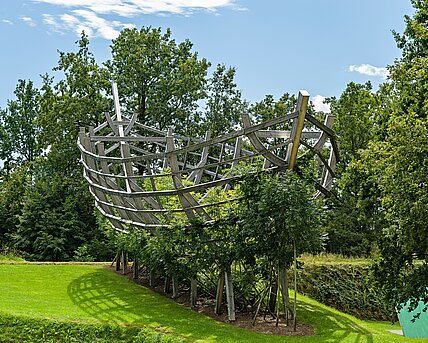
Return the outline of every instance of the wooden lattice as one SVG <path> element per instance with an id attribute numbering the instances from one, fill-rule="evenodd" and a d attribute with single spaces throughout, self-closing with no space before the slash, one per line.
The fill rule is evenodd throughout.
<path id="1" fill-rule="evenodd" d="M 129 118 L 121 113 L 117 90 L 117 86 L 113 83 L 113 95 L 115 106 L 115 115 L 105 114 L 106 122 L 88 131 L 81 127 L 78 143 L 84 168 L 84 176 L 88 183 L 97 208 L 111 223 L 116 230 L 128 232 L 131 227 L 152 231 L 157 227 L 168 226 L 174 213 L 183 212 L 191 219 L 196 214 L 208 221 L 212 220 L 206 209 L 211 206 L 220 206 L 224 203 L 237 200 L 233 198 L 213 203 L 206 203 L 196 197 L 195 193 L 203 193 L 214 187 L 230 188 L 231 181 L 239 177 L 239 173 L 233 172 L 239 164 L 248 163 L 258 158 L 264 160 L 263 169 L 275 169 L 278 172 L 299 167 L 299 162 L 308 159 L 302 158 L 302 150 L 312 151 L 318 165 L 318 177 L 315 181 L 318 191 L 317 197 L 325 196 L 331 189 L 338 153 L 338 149 L 332 129 L 333 116 L 327 115 L 323 124 L 307 112 L 309 94 L 305 91 L 299 91 L 296 111 L 281 117 L 257 124 L 252 124 L 248 114 L 242 114 L 242 128 L 215 138 L 208 131 L 203 139 L 185 137 L 174 133 L 172 127 L 166 132 L 139 123 L 136 113 Z M 180 207 L 166 209 L 162 204 L 162 197 L 178 197 Z M 170 178 L 171 188 L 159 190 L 157 184 L 158 178 Z"/>

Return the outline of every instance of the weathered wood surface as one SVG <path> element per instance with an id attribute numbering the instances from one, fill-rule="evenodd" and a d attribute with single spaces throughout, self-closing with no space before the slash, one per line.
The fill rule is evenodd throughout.
<path id="1" fill-rule="evenodd" d="M 97 207 L 117 231 L 128 232 L 131 227 L 151 231 L 159 227 L 168 227 L 173 213 L 184 212 L 189 219 L 199 214 L 206 221 L 212 221 L 206 209 L 212 206 L 221 206 L 238 198 L 232 198 L 212 203 L 204 203 L 204 196 L 194 196 L 198 193 L 203 194 L 214 187 L 222 187 L 227 191 L 231 189 L 231 183 L 241 176 L 234 171 L 239 164 L 245 164 L 256 158 L 264 157 L 264 168 L 281 171 L 287 168 L 292 169 L 299 166 L 299 159 L 303 152 L 313 151 L 318 163 L 320 172 L 315 185 L 319 191 L 317 197 L 328 195 L 332 185 L 336 164 L 338 160 L 338 148 L 332 128 L 333 117 L 329 114 L 323 123 L 307 113 L 309 94 L 305 91 L 300 91 L 296 111 L 258 124 L 252 124 L 248 114 L 242 114 L 242 128 L 217 137 L 212 137 L 208 131 L 203 138 L 186 137 L 174 133 L 171 128 L 166 132 L 139 123 L 137 114 L 127 117 L 122 114 L 119 101 L 117 86 L 113 83 L 113 94 L 115 110 L 114 116 L 106 113 L 106 121 L 95 128 L 81 129 L 77 145 L 81 152 L 84 175 Z M 181 206 L 171 209 L 165 209 L 162 205 L 163 197 L 178 197 Z M 166 189 L 158 189 L 158 180 L 169 178 L 173 187 Z M 291 127 L 291 130 L 280 130 L 284 127 Z"/>

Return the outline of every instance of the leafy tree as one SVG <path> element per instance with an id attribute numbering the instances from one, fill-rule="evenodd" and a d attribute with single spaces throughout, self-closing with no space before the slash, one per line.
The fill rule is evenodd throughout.
<path id="1" fill-rule="evenodd" d="M 250 173 L 244 180 L 240 187 L 244 197 L 242 201 L 243 235 L 247 236 L 246 240 L 254 245 L 256 255 L 266 257 L 280 267 L 288 266 L 292 261 L 293 244 L 296 244 L 298 255 L 304 252 L 315 251 L 320 248 L 320 236 L 319 209 L 313 198 L 314 190 L 290 170 L 281 175 L 271 175 L 265 172 L 261 172 L 255 175 Z"/>
<path id="2" fill-rule="evenodd" d="M 285 93 L 279 98 L 277 102 L 272 95 L 266 95 L 263 100 L 254 104 L 250 106 L 250 113 L 257 122 L 261 122 L 269 120 L 278 117 L 283 116 L 294 111 L 296 107 L 297 99 L 295 95 L 290 95 L 289 93 Z"/>
<path id="3" fill-rule="evenodd" d="M 59 52 L 59 59 L 58 64 L 53 71 L 62 73 L 59 82 L 54 83 L 54 78 L 44 74 L 42 79 L 43 83 L 41 90 L 39 123 L 42 128 L 42 141 L 45 147 L 50 146 L 52 150 L 56 150 L 67 158 L 74 159 L 73 163 L 78 167 L 79 154 L 76 144 L 75 145 L 80 127 L 96 126 L 105 120 L 103 112 L 111 110 L 112 102 L 106 97 L 106 93 L 110 94 L 111 87 L 107 71 L 99 66 L 90 50 L 88 38 L 83 31 L 81 37 L 76 43 L 78 47 L 77 52 Z"/>
<path id="4" fill-rule="evenodd" d="M 92 200 L 88 192 L 84 192 L 87 186 L 77 178 L 65 177 L 58 172 L 56 162 L 53 158 L 48 160 L 42 160 L 40 165 L 36 165 L 34 169 L 34 181 L 28 183 L 23 200 L 24 204 L 19 219 L 16 232 L 12 235 L 15 248 L 27 252 L 30 259 L 37 260 L 62 261 L 71 259 L 76 249 L 85 242 L 97 237 L 97 233 L 92 205 Z M 83 194 L 87 194 L 85 199 Z"/>
<path id="5" fill-rule="evenodd" d="M 416 12 L 413 17 L 405 16 L 406 28 L 402 35 L 395 33 L 397 44 L 403 51 L 402 56 L 390 68 L 390 84 L 387 88 L 390 99 L 388 105 L 389 117 L 385 127 L 385 135 L 380 139 L 372 142 L 364 155 L 364 160 L 376 177 L 382 206 L 385 213 L 386 224 L 380 244 L 380 258 L 374 269 L 379 285 L 385 289 L 392 305 L 403 304 L 410 298 L 413 307 L 421 298 L 428 306 L 428 267 L 427 263 L 428 249 L 428 238 L 426 224 L 428 201 L 426 189 L 428 183 L 427 174 L 427 105 L 426 94 L 428 90 L 428 75 L 426 67 L 428 60 L 428 29 L 426 25 L 428 9 L 428 0 L 411 0 Z"/>
<path id="6" fill-rule="evenodd" d="M 19 223 L 19 216 L 21 215 L 24 195 L 28 185 L 29 179 L 28 166 L 26 165 L 14 167 L 14 170 L 0 181 L 0 245 L 8 246 L 11 247 L 11 236 L 16 230 Z"/>
<path id="7" fill-rule="evenodd" d="M 380 233 L 383 215 L 380 209 L 379 194 L 376 185 L 376 180 L 371 172 L 361 161 L 361 152 L 367 148 L 370 141 L 375 139 L 376 123 L 380 122 L 380 107 L 378 94 L 372 93 L 372 87 L 369 81 L 364 85 L 351 82 L 338 99 L 334 98 L 327 99 L 331 106 L 331 112 L 335 119 L 333 127 L 338 139 L 340 150 L 340 159 L 336 172 L 338 179 L 335 185 L 340 198 L 332 198 L 328 200 L 329 209 L 326 218 L 326 230 L 328 237 L 326 248 L 330 252 L 356 256 L 366 256 L 370 255 L 373 245 Z"/>
<path id="8" fill-rule="evenodd" d="M 46 260 L 70 260 L 79 246 L 93 239 L 100 239 L 94 212 L 93 200 L 83 179 L 79 152 L 76 145 L 77 136 L 80 126 L 97 125 L 102 119 L 102 112 L 110 108 L 111 102 L 105 96 L 104 91 L 109 84 L 106 71 L 98 66 L 88 48 L 89 42 L 86 35 L 82 34 L 76 53 L 60 53 L 58 65 L 53 71 L 63 72 L 63 76 L 58 83 L 54 83 L 54 78 L 47 75 L 43 76 L 43 85 L 38 99 L 39 113 L 37 122 L 40 127 L 40 143 L 46 151 L 45 155 L 32 162 L 33 175 L 26 185 L 16 230 L 11 234 L 16 248 L 23 250 L 30 254 L 30 258 Z"/>
<path id="9" fill-rule="evenodd" d="M 144 27 L 140 30 L 134 29 L 124 29 L 111 45 L 113 59 L 105 64 L 118 84 L 119 92 L 127 112 L 132 113 L 137 112 L 141 123 L 163 130 L 170 126 L 175 126 L 175 131 L 182 134 L 191 130 L 199 122 L 198 107 L 197 101 L 205 97 L 206 74 L 209 64 L 205 59 L 199 60 L 196 52 L 192 52 L 192 42 L 186 40 L 178 44 L 171 37 L 171 32 L 168 28 L 164 34 L 159 28 Z"/>
<path id="10" fill-rule="evenodd" d="M 4 160 L 5 169 L 10 169 L 13 164 L 21 165 L 32 161 L 42 152 L 38 143 L 38 136 L 40 132 L 40 128 L 36 123 L 39 113 L 39 106 L 38 102 L 39 92 L 33 85 L 32 81 L 19 80 L 14 93 L 17 99 L 8 101 L 6 110 L 0 110 L 0 159 Z"/>
<path id="11" fill-rule="evenodd" d="M 206 105 L 206 110 L 204 114 L 203 123 L 204 131 L 209 130 L 214 137 L 222 133 L 226 133 L 240 124 L 240 115 L 244 110 L 245 104 L 241 98 L 241 93 L 238 89 L 234 79 L 236 71 L 234 68 L 226 68 L 226 66 L 222 64 L 218 64 L 216 69 L 208 82 L 207 90 L 208 92 L 208 97 Z"/>

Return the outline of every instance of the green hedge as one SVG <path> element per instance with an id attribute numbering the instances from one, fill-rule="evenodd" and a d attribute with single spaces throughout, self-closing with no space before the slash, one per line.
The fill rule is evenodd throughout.
<path id="1" fill-rule="evenodd" d="M 46 319 L 36 319 L 5 315 L 0 314 L 0 342 L 21 343 L 31 342 L 32 343 L 44 343 L 65 342 L 70 343 L 74 342 L 79 343 L 109 343 L 113 342 L 118 343 L 183 343 L 184 340 L 166 335 L 147 328 L 126 327 L 103 324 L 86 324 L 70 322 L 64 322 Z"/>
<path id="2" fill-rule="evenodd" d="M 382 293 L 371 288 L 368 278 L 369 274 L 369 265 L 365 264 L 304 264 L 302 268 L 298 270 L 298 291 L 320 302 L 361 319 L 372 320 L 395 320 L 396 316 L 395 311 L 387 306 Z M 290 280 L 292 280 L 292 273 L 290 273 Z"/>

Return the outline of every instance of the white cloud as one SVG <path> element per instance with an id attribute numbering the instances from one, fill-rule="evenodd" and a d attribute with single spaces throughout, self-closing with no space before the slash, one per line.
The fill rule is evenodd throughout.
<path id="1" fill-rule="evenodd" d="M 51 30 L 55 31 L 56 32 L 62 32 L 62 28 L 61 24 L 56 21 L 55 17 L 49 14 L 43 14 L 43 22 L 51 28 Z"/>
<path id="2" fill-rule="evenodd" d="M 387 69 L 388 68 L 381 67 L 377 67 L 367 64 L 362 64 L 360 65 L 351 65 L 348 70 L 351 72 L 357 72 L 364 75 L 373 76 L 377 76 L 386 79 L 389 73 Z"/>
<path id="3" fill-rule="evenodd" d="M 321 95 L 317 95 L 313 97 L 312 102 L 314 106 L 315 110 L 315 111 L 319 112 L 320 111 L 326 113 L 331 113 L 330 104 L 323 103 L 326 98 Z"/>
<path id="4" fill-rule="evenodd" d="M 99 37 L 110 40 L 117 38 L 121 29 L 134 26 L 131 24 L 127 24 L 116 21 L 109 21 L 100 17 L 94 12 L 80 9 L 71 11 L 72 14 L 64 14 L 59 17 L 61 24 L 60 24 L 51 16 L 45 16 L 45 22 L 52 27 L 55 28 L 62 26 L 64 29 L 73 31 L 79 36 L 83 30 L 89 37 Z"/>
<path id="5" fill-rule="evenodd" d="M 32 0 L 33 2 L 42 3 L 68 8 L 68 12 L 57 16 L 53 16 L 49 14 L 43 14 L 43 22 L 53 31 L 57 32 L 72 31 L 79 35 L 83 29 L 89 36 L 95 36 L 107 39 L 113 39 L 117 37 L 121 29 L 129 27 L 135 27 L 135 25 L 118 21 L 107 20 L 104 16 L 110 16 L 115 15 L 128 18 L 137 16 L 143 14 L 149 14 L 164 15 L 171 14 L 190 15 L 196 10 L 205 10 L 216 13 L 217 9 L 223 7 L 228 7 L 234 10 L 245 10 L 245 8 L 233 2 L 236 0 Z"/>
<path id="6" fill-rule="evenodd" d="M 237 10 L 242 10 L 243 8 L 235 4 L 233 0 L 32 0 L 35 2 L 46 3 L 64 7 L 90 10 L 99 14 L 115 14 L 124 17 L 131 17 L 143 14 L 167 13 L 180 14 L 188 14 L 198 9 L 214 11 L 218 8 L 229 6 Z"/>
<path id="7" fill-rule="evenodd" d="M 19 18 L 28 25 L 32 27 L 36 26 L 36 25 L 32 18 L 30 17 L 24 16 L 20 16 Z"/>
<path id="8" fill-rule="evenodd" d="M 9 20 L 5 19 L 2 19 L 2 22 L 6 24 L 13 25 L 13 22 Z"/>

